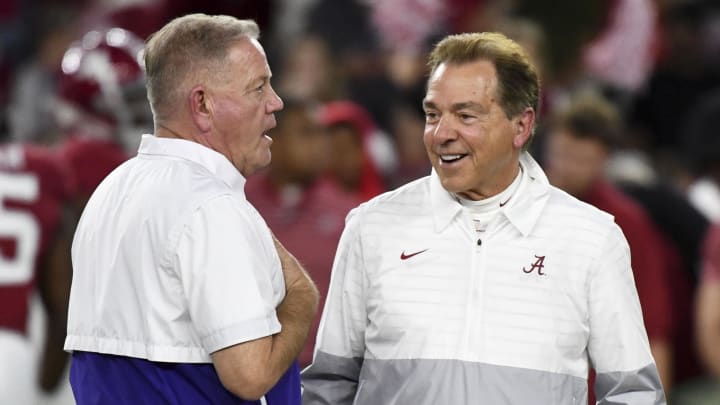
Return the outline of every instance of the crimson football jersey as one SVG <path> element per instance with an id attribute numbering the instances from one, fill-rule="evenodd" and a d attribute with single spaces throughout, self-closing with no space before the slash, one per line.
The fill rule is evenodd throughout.
<path id="1" fill-rule="evenodd" d="M 72 182 L 75 186 L 79 196 L 86 200 L 109 173 L 130 157 L 118 142 L 107 139 L 78 136 L 69 136 L 59 148 L 58 153 L 70 172 Z"/>
<path id="2" fill-rule="evenodd" d="M 27 325 L 30 297 L 35 285 L 39 263 L 50 247 L 60 227 L 63 207 L 71 194 L 73 187 L 67 171 L 61 163 L 50 151 L 43 147 L 17 144 L 0 145 L 0 328 L 16 330 L 21 333 L 25 333 Z"/>

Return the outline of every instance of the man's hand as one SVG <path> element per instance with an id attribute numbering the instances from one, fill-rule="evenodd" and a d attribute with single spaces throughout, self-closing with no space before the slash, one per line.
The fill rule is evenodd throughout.
<path id="1" fill-rule="evenodd" d="M 316 315 L 319 295 L 315 285 L 295 257 L 287 251 L 277 239 L 273 237 L 280 260 L 286 287 L 286 296 L 276 310 L 283 329 L 277 334 L 226 348 L 212 354 L 214 364 L 224 386 L 229 390 L 242 398 L 252 400 L 258 399 L 274 386 L 299 354 L 305 343 L 311 325 Z"/>
<path id="2" fill-rule="evenodd" d="M 318 292 L 314 284 L 308 274 L 304 270 L 298 261 L 281 243 L 273 234 L 273 238 L 277 252 L 280 258 L 286 289 L 288 291 L 295 287 L 300 288 L 308 288 L 313 290 L 317 301 Z M 318 305 L 316 301 L 315 306 Z"/>

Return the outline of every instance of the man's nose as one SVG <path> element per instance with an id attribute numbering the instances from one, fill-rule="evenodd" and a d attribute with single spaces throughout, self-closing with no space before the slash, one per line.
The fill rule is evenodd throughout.
<path id="1" fill-rule="evenodd" d="M 456 132 L 452 124 L 450 116 L 445 115 L 440 118 L 435 126 L 433 135 L 438 143 L 444 143 L 448 141 L 456 138 Z"/>
<path id="2" fill-rule="evenodd" d="M 267 105 L 268 107 L 268 112 L 271 113 L 282 110 L 284 108 L 284 104 L 282 100 L 272 87 L 271 88 L 271 98 Z"/>

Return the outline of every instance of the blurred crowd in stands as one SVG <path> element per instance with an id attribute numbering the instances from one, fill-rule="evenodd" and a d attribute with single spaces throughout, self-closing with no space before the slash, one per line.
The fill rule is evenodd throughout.
<path id="1" fill-rule="evenodd" d="M 444 34 L 474 31 L 501 31 L 524 46 L 540 69 L 543 83 L 539 123 L 531 152 L 546 170 L 552 183 L 578 198 L 613 214 L 629 240 L 635 277 L 651 346 L 671 404 L 720 404 L 720 126 L 720 1 L 705 0 L 203 0 L 3 0 L 0 7 L 0 172 L 3 167 L 3 144 L 32 144 L 48 150 L 67 173 L 67 205 L 76 217 L 89 195 L 108 172 L 135 153 L 141 133 L 152 133 L 151 117 L 144 96 L 138 54 L 146 37 L 174 17 L 189 13 L 224 14 L 257 20 L 273 74 L 273 85 L 286 104 L 273 131 L 273 161 L 269 168 L 248 180 L 246 192 L 280 240 L 305 264 L 325 297 L 336 246 L 348 211 L 362 201 L 429 173 L 431 167 L 422 142 L 424 115 L 421 107 L 426 81 L 425 53 Z M 312 338 L 300 360 L 307 366 L 312 354 Z M 51 393 L 56 384 L 43 386 Z"/>

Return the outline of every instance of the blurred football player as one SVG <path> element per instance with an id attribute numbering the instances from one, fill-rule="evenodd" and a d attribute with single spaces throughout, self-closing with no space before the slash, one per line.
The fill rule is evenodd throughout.
<path id="1" fill-rule="evenodd" d="M 71 278 L 70 251 L 71 223 L 65 206 L 72 190 L 61 162 L 45 147 L 6 142 L 0 139 L 0 404 L 32 404 L 38 391 L 37 384 L 48 394 L 57 387 L 65 367 L 67 356 L 62 347 L 65 335 L 67 304 Z M 31 298 L 37 289 L 47 315 L 44 343 L 39 360 L 30 337 L 29 324 Z"/>
<path id="2" fill-rule="evenodd" d="M 152 130 L 152 117 L 145 91 L 145 76 L 142 63 L 143 41 L 130 32 L 120 28 L 88 31 L 65 52 L 59 76 L 56 112 L 58 123 L 67 137 L 59 148 L 60 155 L 68 164 L 77 188 L 76 205 L 80 210 L 93 191 L 106 175 L 129 157 L 128 150 L 136 150 L 140 139 L 139 134 Z"/>

